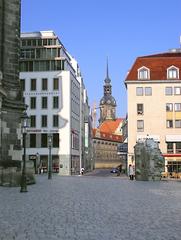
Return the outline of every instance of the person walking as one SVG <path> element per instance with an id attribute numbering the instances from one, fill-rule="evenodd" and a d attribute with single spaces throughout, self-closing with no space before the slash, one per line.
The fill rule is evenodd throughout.
<path id="1" fill-rule="evenodd" d="M 129 176 L 130 180 L 134 180 L 134 170 L 132 165 L 130 163 L 129 168 Z"/>
<path id="2" fill-rule="evenodd" d="M 81 175 L 85 174 L 84 173 L 84 169 L 85 170 L 82 166 L 81 171 Z"/>

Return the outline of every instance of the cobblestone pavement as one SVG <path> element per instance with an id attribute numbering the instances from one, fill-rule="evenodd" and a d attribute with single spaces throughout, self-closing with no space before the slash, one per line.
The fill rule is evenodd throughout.
<path id="1" fill-rule="evenodd" d="M 83 176 L 65 177 L 55 176 L 49 181 L 45 175 L 37 177 L 37 184 L 28 186 L 28 193 L 20 193 L 20 188 L 10 188 L 0 187 L 0 240 L 129 240 L 181 240 L 181 235 L 180 231 L 181 223 L 181 182 L 170 181 L 152 182 L 144 182 L 130 181 L 126 178 L 112 177 L 113 178 Z"/>

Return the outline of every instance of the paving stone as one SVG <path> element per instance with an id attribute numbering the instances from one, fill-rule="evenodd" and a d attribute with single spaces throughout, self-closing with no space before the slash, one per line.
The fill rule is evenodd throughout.
<path id="1" fill-rule="evenodd" d="M 12 188 L 0 187 L 0 240 L 100 240 L 126 240 L 130 239 L 139 240 L 174 240 L 180 240 L 181 208 L 181 182 L 172 181 L 150 182 L 130 181 L 126 178 L 96 177 L 85 176 L 81 177 L 62 177 L 54 175 L 52 180 L 48 180 L 46 175 L 37 176 L 37 183 L 34 185 L 28 185 L 28 193 L 20 193 L 20 188 Z"/>

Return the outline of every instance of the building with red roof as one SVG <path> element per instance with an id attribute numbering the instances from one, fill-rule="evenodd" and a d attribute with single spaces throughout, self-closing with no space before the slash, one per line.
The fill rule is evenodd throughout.
<path id="1" fill-rule="evenodd" d="M 165 158 L 165 171 L 174 171 L 181 172 L 181 49 L 175 50 L 169 52 L 140 57 L 137 58 L 127 76 L 125 80 L 128 98 L 128 164 L 129 164 L 134 162 L 134 147 L 137 141 L 147 138 L 152 138 L 159 143 L 160 148 Z"/>

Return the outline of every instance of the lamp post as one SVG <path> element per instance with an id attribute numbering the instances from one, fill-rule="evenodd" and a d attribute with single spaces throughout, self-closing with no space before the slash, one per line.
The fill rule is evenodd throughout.
<path id="1" fill-rule="evenodd" d="M 21 187 L 20 192 L 27 192 L 27 185 L 26 168 L 26 139 L 28 124 L 29 117 L 28 116 L 26 110 L 25 110 L 21 118 L 21 122 L 23 137 L 23 150 L 24 148 L 23 157 L 23 164 L 21 180 Z"/>
<path id="2" fill-rule="evenodd" d="M 40 173 L 38 171 L 38 167 L 40 163 L 39 162 L 39 153 L 37 151 L 36 155 L 36 159 L 35 172 L 36 174 Z"/>
<path id="3" fill-rule="evenodd" d="M 48 179 L 52 179 L 52 158 L 51 154 L 52 142 L 53 137 L 52 134 L 48 134 L 48 147 L 49 151 L 48 162 Z"/>

